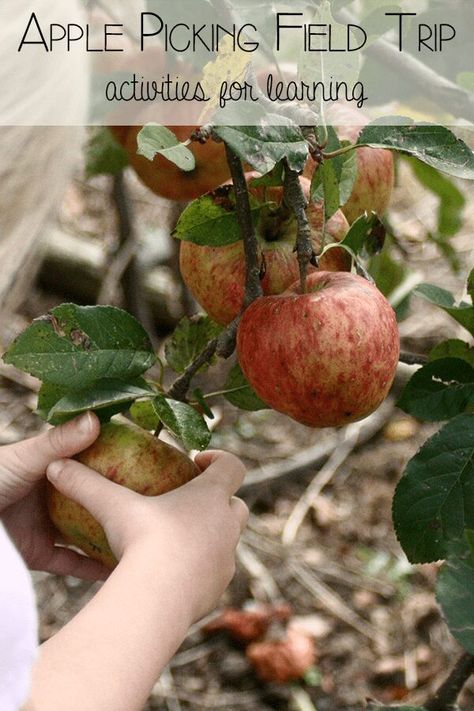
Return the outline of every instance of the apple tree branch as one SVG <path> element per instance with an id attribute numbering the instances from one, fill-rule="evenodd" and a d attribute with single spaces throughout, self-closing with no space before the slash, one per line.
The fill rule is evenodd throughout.
<path id="1" fill-rule="evenodd" d="M 236 214 L 242 235 L 246 261 L 246 280 L 243 311 L 255 300 L 262 295 L 262 289 L 260 281 L 260 271 L 258 243 L 252 217 L 247 184 L 242 162 L 235 152 L 226 144 L 226 153 L 235 191 L 236 203 Z M 184 400 L 190 387 L 192 380 L 204 364 L 210 362 L 215 355 L 227 359 L 235 352 L 237 330 L 240 319 L 240 314 L 219 336 L 211 340 L 202 352 L 175 381 L 168 391 L 168 397 L 178 400 Z"/>
<path id="2" fill-rule="evenodd" d="M 474 656 L 466 652 L 458 660 L 455 666 L 447 678 L 442 684 L 431 699 L 423 705 L 426 711 L 456 711 L 457 707 L 457 699 L 465 684 L 474 672 Z"/>
<path id="3" fill-rule="evenodd" d="M 284 190 L 284 198 L 286 203 L 294 212 L 297 222 L 297 237 L 295 249 L 297 255 L 300 273 L 300 283 L 301 293 L 306 293 L 306 277 L 308 265 L 311 263 L 317 265 L 317 258 L 313 248 L 311 228 L 306 211 L 308 204 L 302 188 L 298 173 L 290 169 L 287 163 L 285 167 Z"/>

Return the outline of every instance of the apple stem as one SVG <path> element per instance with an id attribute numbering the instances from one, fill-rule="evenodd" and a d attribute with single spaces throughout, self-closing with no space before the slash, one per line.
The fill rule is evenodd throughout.
<path id="1" fill-rule="evenodd" d="M 168 391 L 167 396 L 168 398 L 181 401 L 184 400 L 189 389 L 192 380 L 202 366 L 210 362 L 216 353 L 218 345 L 219 339 L 215 338 L 208 343 L 206 347 L 202 352 L 186 369 L 175 381 Z"/>
<path id="2" fill-rule="evenodd" d="M 301 185 L 298 173 L 290 169 L 287 162 L 285 167 L 284 190 L 284 198 L 286 203 L 294 212 L 297 222 L 298 228 L 295 249 L 298 259 L 300 275 L 300 285 L 301 293 L 306 293 L 306 282 L 307 268 L 310 263 L 317 263 L 317 258 L 313 248 L 311 227 L 306 212 L 308 204 Z"/>

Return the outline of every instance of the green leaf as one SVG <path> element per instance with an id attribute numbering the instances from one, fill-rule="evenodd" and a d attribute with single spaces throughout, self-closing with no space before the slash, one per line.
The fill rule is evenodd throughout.
<path id="1" fill-rule="evenodd" d="M 397 405 L 407 413 L 423 421 L 435 422 L 450 419 L 466 412 L 474 412 L 474 368 L 464 360 L 457 358 L 436 359 L 416 372 L 405 387 Z"/>
<path id="2" fill-rule="evenodd" d="M 154 407 L 160 419 L 167 428 L 183 442 L 185 448 L 189 450 L 194 449 L 202 450 L 206 449 L 210 442 L 211 438 L 211 433 L 202 415 L 189 405 L 181 402 L 166 398 L 164 395 L 158 395 L 153 401 Z"/>
<path id="3" fill-rule="evenodd" d="M 128 156 L 125 150 L 118 142 L 108 128 L 103 127 L 93 129 L 86 150 L 86 164 L 85 169 L 86 177 L 90 178 L 101 174 L 116 175 L 126 168 L 129 162 Z"/>
<path id="4" fill-rule="evenodd" d="M 445 289 L 429 284 L 420 284 L 414 291 L 415 294 L 425 299 L 431 303 L 441 308 L 471 333 L 474 336 L 474 306 L 465 302 L 461 302 L 457 307 L 455 304 L 455 300 L 452 294 Z"/>
<path id="5" fill-rule="evenodd" d="M 151 399 L 134 402 L 130 408 L 130 415 L 134 423 L 148 431 L 155 431 L 157 428 L 160 421 L 152 401 Z"/>
<path id="6" fill-rule="evenodd" d="M 226 392 L 225 397 L 230 403 L 236 407 L 246 411 L 258 411 L 270 408 L 256 394 L 245 377 L 239 365 L 237 363 L 230 371 L 224 386 Z"/>
<path id="7" fill-rule="evenodd" d="M 188 172 L 194 170 L 196 166 L 193 153 L 183 144 L 176 138 L 175 134 L 166 127 L 155 123 L 149 123 L 143 127 L 137 136 L 137 140 L 138 148 L 137 153 L 152 161 L 157 154 L 160 154 L 184 171 Z"/>
<path id="8" fill-rule="evenodd" d="M 386 233 L 385 226 L 376 213 L 362 215 L 355 221 L 344 239 L 338 245 L 348 249 L 353 255 L 357 256 L 364 252 L 366 257 L 379 253 L 383 247 Z"/>
<path id="9" fill-rule="evenodd" d="M 400 287 L 408 276 L 408 272 L 404 265 L 392 258 L 392 250 L 384 249 L 382 253 L 371 258 L 369 264 L 369 272 L 374 279 L 379 290 L 388 298 L 398 287 Z"/>
<path id="10" fill-rule="evenodd" d="M 451 339 L 438 344 L 433 348 L 429 354 L 429 360 L 432 361 L 445 358 L 458 358 L 463 360 L 470 364 L 474 369 L 474 347 L 470 347 L 469 344 L 459 339 Z"/>
<path id="11" fill-rule="evenodd" d="M 371 147 L 391 149 L 404 152 L 417 158 L 421 161 L 446 174 L 461 178 L 474 180 L 474 153 L 462 140 L 457 138 L 448 128 L 428 123 L 416 123 L 405 117 L 390 116 L 370 123 L 362 131 L 358 140 L 358 145 L 367 145 Z M 404 125 L 400 125 L 401 120 Z"/>
<path id="12" fill-rule="evenodd" d="M 140 377 L 133 382 L 123 382 L 119 380 L 107 379 L 100 380 L 83 390 L 69 390 L 52 406 L 47 416 L 47 421 L 53 424 L 64 422 L 88 410 L 92 410 L 98 412 L 106 410 L 113 414 L 127 410 L 132 402 L 142 397 L 152 397 L 156 392 Z"/>
<path id="13" fill-rule="evenodd" d="M 474 561 L 471 555 L 467 554 L 461 557 L 451 557 L 442 567 L 438 576 L 436 591 L 437 600 L 441 608 L 446 622 L 452 635 L 467 652 L 474 655 Z"/>
<path id="14" fill-rule="evenodd" d="M 232 186 L 228 185 L 217 189 L 214 193 L 205 195 L 191 202 L 182 213 L 179 219 L 174 235 L 178 239 L 191 242 L 198 245 L 217 246 L 223 246 L 235 243 L 242 239 L 242 233 L 237 218 L 235 206 L 235 192 Z M 249 195 L 252 216 L 255 221 L 263 205 Z"/>
<path id="15" fill-rule="evenodd" d="M 275 116 L 275 125 L 229 126 L 216 126 L 215 133 L 232 148 L 237 155 L 261 174 L 265 174 L 271 171 L 277 163 L 286 158 L 291 169 L 302 173 L 309 155 L 308 145 L 300 128 L 287 119 L 281 116 Z M 265 120 L 271 122 L 272 114 L 266 115 Z"/>
<path id="16" fill-rule="evenodd" d="M 212 411 L 206 401 L 204 394 L 200 388 L 195 388 L 192 393 L 198 404 L 201 408 L 205 416 L 212 420 L 215 419 L 214 413 Z"/>
<path id="17" fill-rule="evenodd" d="M 461 415 L 452 420 L 430 439 L 410 461 L 396 491 L 393 504 L 393 519 L 398 539 L 411 563 L 427 563 L 446 558 L 451 542 L 462 538 L 466 528 L 474 529 L 474 415 Z"/>
<path id="18" fill-rule="evenodd" d="M 177 373 L 183 373 L 186 369 L 205 349 L 209 342 L 219 335 L 224 328 L 213 322 L 209 317 L 202 315 L 190 318 L 185 317 L 181 320 L 174 332 L 172 336 L 167 342 L 165 348 L 165 354 L 168 365 Z"/>
<path id="19" fill-rule="evenodd" d="M 357 175 L 358 167 L 356 152 L 350 152 L 324 161 L 314 173 L 311 186 L 311 201 L 318 202 L 324 200 L 325 206 L 325 218 L 329 220 L 339 208 L 346 203 L 351 195 Z M 331 152 L 340 150 L 342 145 L 333 126 L 326 126 L 328 139 L 326 151 Z"/>
<path id="20" fill-rule="evenodd" d="M 72 304 L 64 304 L 53 309 L 50 314 L 35 320 L 11 345 L 4 356 L 4 361 L 48 383 L 74 389 L 82 389 L 103 378 L 119 379 L 127 381 L 141 375 L 155 363 L 156 357 L 146 332 L 138 321 L 125 311 L 110 306 L 79 306 Z"/>

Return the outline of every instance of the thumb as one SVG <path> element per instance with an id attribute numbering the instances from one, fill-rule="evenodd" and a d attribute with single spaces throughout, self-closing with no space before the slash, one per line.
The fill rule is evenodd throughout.
<path id="1" fill-rule="evenodd" d="M 18 475 L 27 475 L 29 480 L 33 477 L 43 475 L 48 465 L 54 461 L 62 458 L 71 457 L 91 445 L 99 435 L 100 429 L 100 424 L 96 414 L 88 412 L 64 424 L 50 429 L 38 436 L 2 448 L 2 458 L 5 466 L 11 471 Z"/>
<path id="2" fill-rule="evenodd" d="M 82 506 L 103 525 L 106 513 L 118 504 L 117 497 L 126 497 L 134 494 L 130 490 L 109 480 L 95 471 L 74 460 L 59 460 L 50 464 L 46 471 L 47 478 L 58 491 Z M 111 497 L 115 497 L 113 503 Z"/>

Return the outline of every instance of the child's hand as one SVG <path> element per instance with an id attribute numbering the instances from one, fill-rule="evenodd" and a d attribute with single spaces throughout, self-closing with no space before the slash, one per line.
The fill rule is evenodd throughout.
<path id="1" fill-rule="evenodd" d="M 146 497 L 113 483 L 79 463 L 69 460 L 54 463 L 47 470 L 48 477 L 57 489 L 85 507 L 105 529 L 111 547 L 118 559 L 145 556 L 149 559 L 150 585 L 155 575 L 180 582 L 180 589 L 175 592 L 186 599 L 191 617 L 195 621 L 213 608 L 232 578 L 235 570 L 235 549 L 248 517 L 248 510 L 244 502 L 234 496 L 243 481 L 245 470 L 241 462 L 232 455 L 221 452 L 207 452 L 196 456 L 196 465 L 205 472 L 182 487 L 158 497 Z"/>
<path id="2" fill-rule="evenodd" d="M 58 540 L 58 536 L 48 517 L 45 499 L 45 474 L 47 466 L 60 457 L 70 457 L 88 447 L 98 436 L 100 429 L 99 422 L 95 415 L 89 413 L 56 428 L 52 428 L 39 436 L 10 445 L 0 447 L 0 517 L 8 531 L 30 568 L 63 575 L 72 575 L 88 579 L 104 579 L 108 574 L 104 567 L 70 550 L 55 545 Z"/>

